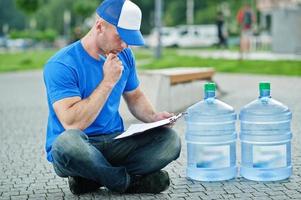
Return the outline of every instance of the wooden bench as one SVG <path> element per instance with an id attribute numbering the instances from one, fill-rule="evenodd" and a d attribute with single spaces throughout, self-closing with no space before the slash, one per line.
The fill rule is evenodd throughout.
<path id="1" fill-rule="evenodd" d="M 203 80 L 212 81 L 212 78 L 215 72 L 216 71 L 212 68 L 187 68 L 180 67 L 176 68 L 163 69 L 155 70 L 149 70 L 142 73 L 160 74 L 166 76 L 168 76 L 170 80 L 170 84 L 172 85 L 189 82 L 197 80 Z"/>
<path id="2" fill-rule="evenodd" d="M 215 72 L 214 68 L 208 67 L 197 68 L 195 67 L 179 67 L 175 68 L 172 68 L 155 70 L 147 71 L 147 73 L 161 74 L 170 78 L 170 84 L 172 85 L 190 82 L 192 81 L 199 80 L 213 81 L 213 77 L 215 73 Z M 221 90 L 217 82 L 216 85 L 217 91 L 219 91 L 220 95 L 225 95 L 226 93 L 225 91 Z"/>

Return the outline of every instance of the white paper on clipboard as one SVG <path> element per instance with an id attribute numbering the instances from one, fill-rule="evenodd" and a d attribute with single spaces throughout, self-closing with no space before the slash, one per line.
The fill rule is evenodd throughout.
<path id="1" fill-rule="evenodd" d="M 114 138 L 115 139 L 119 139 L 132 136 L 154 128 L 166 125 L 173 123 L 178 119 L 183 116 L 184 113 L 183 112 L 176 115 L 166 119 L 155 122 L 149 123 L 134 124 L 130 125 L 130 126 L 126 131 Z"/>

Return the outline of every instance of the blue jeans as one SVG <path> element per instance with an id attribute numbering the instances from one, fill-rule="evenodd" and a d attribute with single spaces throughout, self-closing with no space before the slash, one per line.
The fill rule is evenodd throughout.
<path id="1" fill-rule="evenodd" d="M 163 168 L 168 164 L 179 157 L 181 148 L 181 144 L 179 136 L 172 129 L 164 127 L 149 130 L 142 134 L 126 138 L 116 140 L 112 139 L 121 133 L 110 134 L 106 135 L 88 136 L 83 132 L 79 130 L 68 130 L 62 133 L 54 142 L 52 148 L 53 166 L 57 175 L 61 177 L 78 176 L 95 181 L 113 191 L 120 192 L 124 192 L 128 187 L 130 183 L 130 175 L 141 175 L 151 173 L 159 170 Z"/>

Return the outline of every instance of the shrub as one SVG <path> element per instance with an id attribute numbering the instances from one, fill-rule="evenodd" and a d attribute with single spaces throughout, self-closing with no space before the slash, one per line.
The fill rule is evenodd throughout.
<path id="1" fill-rule="evenodd" d="M 40 41 L 53 42 L 58 35 L 56 31 L 52 29 L 47 29 L 43 31 L 39 30 L 29 30 L 15 31 L 11 31 L 9 35 L 10 38 L 15 39 L 21 38 L 26 39 L 31 39 L 36 41 Z"/>

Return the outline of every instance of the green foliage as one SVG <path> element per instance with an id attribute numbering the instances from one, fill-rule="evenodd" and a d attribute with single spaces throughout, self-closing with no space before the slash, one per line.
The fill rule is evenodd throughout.
<path id="1" fill-rule="evenodd" d="M 216 16 L 211 14 L 213 13 L 217 13 L 217 8 L 215 6 L 211 6 L 206 9 L 196 12 L 195 19 L 196 24 L 206 24 L 215 23 Z"/>
<path id="2" fill-rule="evenodd" d="M 56 31 L 51 29 L 46 29 L 45 31 L 33 30 L 15 31 L 11 31 L 9 36 L 13 39 L 22 38 L 32 39 L 38 41 L 46 41 L 53 42 L 58 35 Z"/>
<path id="3" fill-rule="evenodd" d="M 73 7 L 72 7 L 75 13 L 83 17 L 89 17 L 95 10 L 99 3 L 97 0 L 93 0 L 85 1 L 81 0 L 77 0 L 73 3 Z"/>
<path id="4" fill-rule="evenodd" d="M 64 11 L 69 8 L 70 10 L 70 5 L 72 5 L 72 0 L 63 0 L 65 1 L 57 0 L 49 0 L 48 3 L 43 6 L 36 12 L 37 18 L 37 28 L 43 30 L 48 29 L 48 28 L 56 30 L 59 34 L 63 34 L 64 26 L 63 19 Z M 75 17 L 74 19 L 72 15 L 72 22 L 74 25 Z"/>
<path id="5" fill-rule="evenodd" d="M 83 19 L 90 16 L 95 10 L 101 1 L 102 0 L 91 0 L 87 1 L 81 0 L 68 0 L 64 1 L 58 0 L 49 0 L 42 6 L 40 6 L 36 13 L 39 22 L 38 25 L 40 27 L 46 27 L 47 25 L 58 30 L 58 32 L 62 33 L 62 18 L 64 10 L 68 9 L 71 10 L 72 16 L 72 27 L 81 23 L 82 23 Z M 167 26 L 172 26 L 186 23 L 186 0 L 175 0 L 171 1 L 163 1 L 163 14 L 162 18 L 163 20 L 163 24 Z M 216 11 L 220 3 L 225 1 L 217 0 L 208 0 L 202 1 L 194 0 L 195 8 L 195 24 L 206 23 L 214 23 L 216 16 Z M 143 33 L 149 33 L 154 26 L 154 16 L 155 0 L 132 0 L 141 8 L 143 15 L 142 25 L 141 28 Z M 235 6 L 240 4 L 235 0 L 229 0 L 227 1 L 231 8 Z M 29 1 L 37 2 L 40 0 L 30 0 Z M 28 0 L 15 0 L 23 2 Z M 57 24 L 56 28 L 53 24 Z"/>
<path id="6" fill-rule="evenodd" d="M 174 26 L 180 24 L 184 24 L 186 21 L 186 0 L 185 1 L 181 0 L 173 0 L 175 1 L 170 1 L 166 2 L 165 7 L 164 17 L 164 21 L 166 26 Z"/>
<path id="7" fill-rule="evenodd" d="M 12 26 L 13 23 L 22 23 L 23 27 L 26 22 L 26 18 L 22 17 L 14 13 L 17 13 L 12 6 L 12 2 L 18 4 L 19 9 L 29 14 L 37 20 L 37 29 L 42 30 L 49 28 L 56 30 L 60 34 L 64 33 L 63 13 L 67 10 L 71 12 L 71 29 L 72 29 L 83 24 L 84 20 L 95 12 L 96 8 L 103 0 L 22 0 L 0 0 L 0 33 L 1 31 L 1 24 L 2 16 L 6 16 L 6 21 L 3 21 L 2 24 L 7 23 Z M 243 1 L 231 0 L 194 0 L 194 24 L 202 24 L 215 23 L 217 11 L 221 9 L 221 5 L 226 4 L 228 5 L 230 13 L 226 20 L 231 33 L 237 34 L 238 32 L 236 20 L 235 18 L 237 11 L 243 3 Z M 186 22 L 186 0 L 162 0 L 163 8 L 162 24 L 166 26 L 173 26 L 187 23 Z M 143 17 L 142 20 L 141 30 L 143 34 L 148 34 L 154 28 L 154 18 L 155 0 L 131 0 L 134 2 L 141 8 Z M 12 12 L 14 14 L 8 14 Z"/>
<path id="8" fill-rule="evenodd" d="M 219 10 L 224 11 L 226 10 L 221 5 L 225 5 L 229 8 L 228 10 L 229 12 L 226 18 L 227 24 L 229 25 L 230 33 L 237 34 L 238 30 L 236 20 L 236 14 L 239 8 L 243 5 L 243 1 L 231 0 L 194 0 L 194 24 L 214 24 L 216 20 L 216 15 Z M 186 24 L 186 0 L 174 0 L 170 1 L 162 1 L 163 5 L 163 11 L 162 22 L 164 26 L 174 26 L 182 24 Z M 143 14 L 142 29 L 143 33 L 148 33 L 154 26 L 154 6 L 155 8 L 154 0 L 145 0 L 141 1 L 135 0 L 134 1 L 141 9 Z"/>
<path id="9" fill-rule="evenodd" d="M 41 4 L 41 0 L 16 0 L 17 6 L 26 13 L 28 14 L 32 14 L 37 11 Z"/>
<path id="10" fill-rule="evenodd" d="M 15 3 L 15 1 L 9 0 L 0 0 L 0 36 L 2 32 L 3 33 L 4 30 L 3 29 L 4 25 L 8 27 L 9 28 L 22 29 L 25 27 L 25 23 L 26 19 L 22 13 L 22 12 L 17 9 Z"/>

